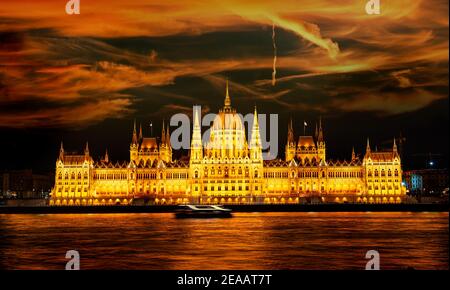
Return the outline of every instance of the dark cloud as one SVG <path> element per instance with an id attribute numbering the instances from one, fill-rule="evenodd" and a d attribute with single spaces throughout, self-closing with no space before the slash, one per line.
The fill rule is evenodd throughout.
<path id="1" fill-rule="evenodd" d="M 315 120 L 319 114 L 328 120 L 330 143 L 339 152 L 346 152 L 354 142 L 361 145 L 366 136 L 377 135 L 380 140 L 397 135 L 402 129 L 417 146 L 417 151 L 427 150 L 427 143 L 417 136 L 425 134 L 430 139 L 433 132 L 438 147 L 447 154 L 448 136 L 435 129 L 439 123 L 448 119 L 448 113 L 441 109 L 448 103 L 448 2 L 439 0 L 429 1 L 416 1 L 405 7 L 402 1 L 389 1 L 378 18 L 365 15 L 362 2 L 349 0 L 336 1 L 285 1 L 282 6 L 276 1 L 233 1 L 212 5 L 209 1 L 165 2 L 158 5 L 141 0 L 129 0 L 127 4 L 102 0 L 83 4 L 83 13 L 79 18 L 66 16 L 53 1 L 39 0 L 29 4 L 28 10 L 14 2 L 4 3 L 0 9 L 0 127 L 6 138 L 25 139 L 29 131 L 41 136 L 51 132 L 66 138 L 76 130 L 80 139 L 84 133 L 99 143 L 113 140 L 109 136 L 112 129 L 120 142 L 127 142 L 129 122 L 136 117 L 145 123 L 158 122 L 180 112 L 190 113 L 193 104 L 201 104 L 206 112 L 216 112 L 223 104 L 225 78 L 229 79 L 233 105 L 242 113 L 250 113 L 256 104 L 261 113 L 280 113 L 280 124 L 286 123 L 291 115 L 301 124 L 302 119 Z M 276 29 L 277 62 L 276 86 L 272 86 L 273 59 L 272 24 Z M 342 138 L 347 130 L 352 137 Z M 416 127 L 424 128 L 420 133 L 415 131 Z M 1 149 L 8 149 L 4 142 Z M 109 9 L 101 9 L 107 3 Z"/>

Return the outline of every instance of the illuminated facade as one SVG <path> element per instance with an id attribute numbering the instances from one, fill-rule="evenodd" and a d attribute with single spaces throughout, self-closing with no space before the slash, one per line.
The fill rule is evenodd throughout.
<path id="1" fill-rule="evenodd" d="M 199 116 L 195 113 L 189 161 L 173 160 L 168 126 L 163 128 L 160 139 L 143 137 L 141 127 L 138 134 L 135 125 L 133 130 L 129 162 L 110 162 L 107 152 L 102 160 L 96 162 L 90 157 L 88 144 L 81 155 L 66 154 L 61 143 L 60 155 L 56 163 L 55 185 L 52 191 L 50 205 L 107 205 L 139 203 L 150 204 L 211 203 L 229 204 L 260 203 L 347 202 L 364 203 L 400 203 L 405 196 L 406 191 L 402 183 L 401 162 L 394 139 L 392 151 L 372 152 L 368 141 L 364 157 L 359 159 L 353 151 L 350 161 L 332 161 L 326 159 L 326 147 L 321 120 L 314 136 L 301 136 L 295 141 L 292 120 L 288 127 L 288 136 L 285 151 L 285 159 L 263 160 L 262 148 L 256 107 L 249 142 L 247 140 L 244 126 L 241 119 L 232 107 L 227 85 L 224 106 L 214 120 L 210 133 L 209 142 L 203 145 Z"/>

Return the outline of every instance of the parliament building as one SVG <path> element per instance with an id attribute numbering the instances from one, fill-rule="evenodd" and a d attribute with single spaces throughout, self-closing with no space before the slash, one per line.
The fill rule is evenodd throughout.
<path id="1" fill-rule="evenodd" d="M 92 160 L 87 143 L 83 154 L 67 154 L 62 145 L 56 162 L 55 185 L 51 192 L 50 205 L 79 205 L 180 204 L 186 203 L 217 204 L 287 204 L 310 203 L 400 203 L 405 199 L 406 190 L 402 183 L 401 159 L 394 138 L 392 149 L 387 151 L 372 151 L 368 139 L 365 155 L 360 158 L 352 151 L 351 159 L 344 161 L 326 160 L 326 145 L 321 120 L 313 136 L 300 136 L 296 140 L 291 120 L 288 129 L 287 143 L 285 147 L 285 159 L 264 160 L 256 108 L 248 141 L 242 119 L 232 107 L 227 85 L 224 106 L 216 116 L 210 131 L 209 142 L 203 143 L 199 115 L 195 113 L 189 157 L 173 160 L 169 130 L 169 126 L 163 127 L 161 137 L 143 137 L 142 128 L 137 132 L 135 123 L 130 146 L 130 160 L 123 162 L 112 162 L 107 154 L 100 160 Z"/>

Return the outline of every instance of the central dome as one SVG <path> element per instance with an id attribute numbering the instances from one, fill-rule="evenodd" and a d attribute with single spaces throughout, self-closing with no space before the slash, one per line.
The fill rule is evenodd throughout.
<path id="1" fill-rule="evenodd" d="M 215 118 L 212 126 L 210 130 L 210 137 L 209 142 L 206 147 L 206 153 L 208 157 L 221 158 L 242 158 L 246 156 L 248 147 L 246 139 L 245 130 L 241 116 L 236 113 L 236 110 L 231 107 L 231 101 L 228 89 L 228 82 L 227 80 L 226 91 L 226 96 L 223 109 L 221 109 Z"/>

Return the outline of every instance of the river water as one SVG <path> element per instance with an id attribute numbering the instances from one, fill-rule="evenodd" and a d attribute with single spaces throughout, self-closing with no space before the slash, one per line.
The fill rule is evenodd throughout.
<path id="1" fill-rule="evenodd" d="M 235 213 L 233 219 L 175 219 L 171 213 L 119 214 L 86 214 L 0 215 L 0 269 L 64 269 L 67 261 L 64 254 L 71 249 L 80 252 L 80 269 L 207 269 L 363 269 L 368 261 L 365 257 L 366 251 L 375 250 L 379 251 L 381 269 L 449 269 L 449 213 L 422 213 L 402 212 L 390 213 L 368 212 L 344 213 Z"/>

